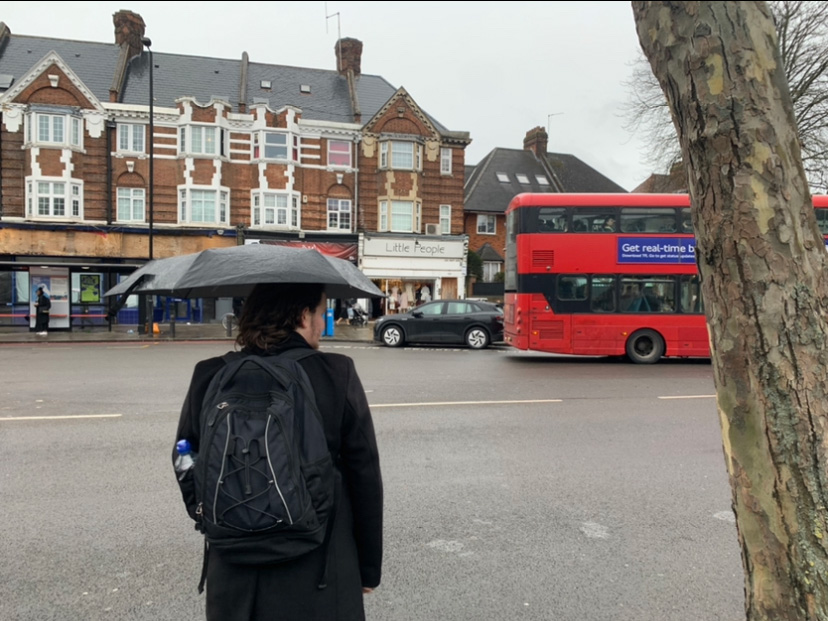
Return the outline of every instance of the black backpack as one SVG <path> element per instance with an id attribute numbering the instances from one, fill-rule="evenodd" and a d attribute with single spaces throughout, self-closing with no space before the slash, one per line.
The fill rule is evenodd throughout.
<path id="1" fill-rule="evenodd" d="M 226 364 L 213 378 L 206 392 L 201 411 L 199 452 L 194 470 L 198 528 L 205 535 L 206 549 L 231 563 L 248 564 L 277 563 L 300 556 L 327 542 L 335 504 L 335 487 L 333 461 L 327 445 L 323 424 L 308 376 L 297 361 L 316 352 L 310 348 L 288 349 L 277 356 L 261 356 L 232 353 L 225 356 Z"/>

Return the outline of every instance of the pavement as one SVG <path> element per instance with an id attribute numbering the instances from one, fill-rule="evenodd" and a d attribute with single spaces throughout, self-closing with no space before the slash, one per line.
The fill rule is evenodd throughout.
<path id="1" fill-rule="evenodd" d="M 25 328 L 17 327 L 0 326 L 0 343 L 27 343 L 104 342 L 147 342 L 170 341 L 234 341 L 237 334 L 234 329 L 230 335 L 220 323 L 191 324 L 178 322 L 174 324 L 158 324 L 158 333 L 147 335 L 135 325 L 114 325 L 110 327 L 78 328 L 71 330 L 52 330 L 45 336 L 39 336 Z M 353 326 L 346 324 L 334 325 L 333 335 L 323 335 L 322 342 L 336 341 L 371 342 L 373 338 L 373 321 L 366 326 Z"/>

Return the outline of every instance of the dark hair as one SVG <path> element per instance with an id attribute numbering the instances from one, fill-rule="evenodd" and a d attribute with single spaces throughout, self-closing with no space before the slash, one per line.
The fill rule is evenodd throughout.
<path id="1" fill-rule="evenodd" d="M 324 284 L 258 284 L 253 290 L 244 303 L 239 325 L 239 331 L 236 342 L 240 347 L 266 351 L 275 347 L 287 340 L 301 325 L 303 312 L 307 309 L 314 311 L 321 302 L 324 291 Z"/>

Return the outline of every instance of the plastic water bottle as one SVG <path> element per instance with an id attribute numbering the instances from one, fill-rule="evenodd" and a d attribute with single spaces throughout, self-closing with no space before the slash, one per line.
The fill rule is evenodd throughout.
<path id="1" fill-rule="evenodd" d="M 195 455 L 192 450 L 189 440 L 185 439 L 181 439 L 176 444 L 176 448 L 178 455 L 174 464 L 175 471 L 179 474 L 179 480 L 183 480 L 186 474 L 195 464 Z"/>

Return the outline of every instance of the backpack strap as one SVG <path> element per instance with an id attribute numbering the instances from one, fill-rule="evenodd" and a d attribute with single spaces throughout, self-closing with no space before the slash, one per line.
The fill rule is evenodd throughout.
<path id="1" fill-rule="evenodd" d="M 321 546 L 323 558 L 323 562 L 317 586 L 318 590 L 324 590 L 327 586 L 328 571 L 330 552 L 330 543 L 333 533 L 342 482 L 336 466 L 336 458 L 332 455 L 334 462 L 334 500 L 327 521 L 325 536 Z M 297 361 L 318 353 L 315 349 L 299 347 L 285 350 L 277 355 Z"/>

